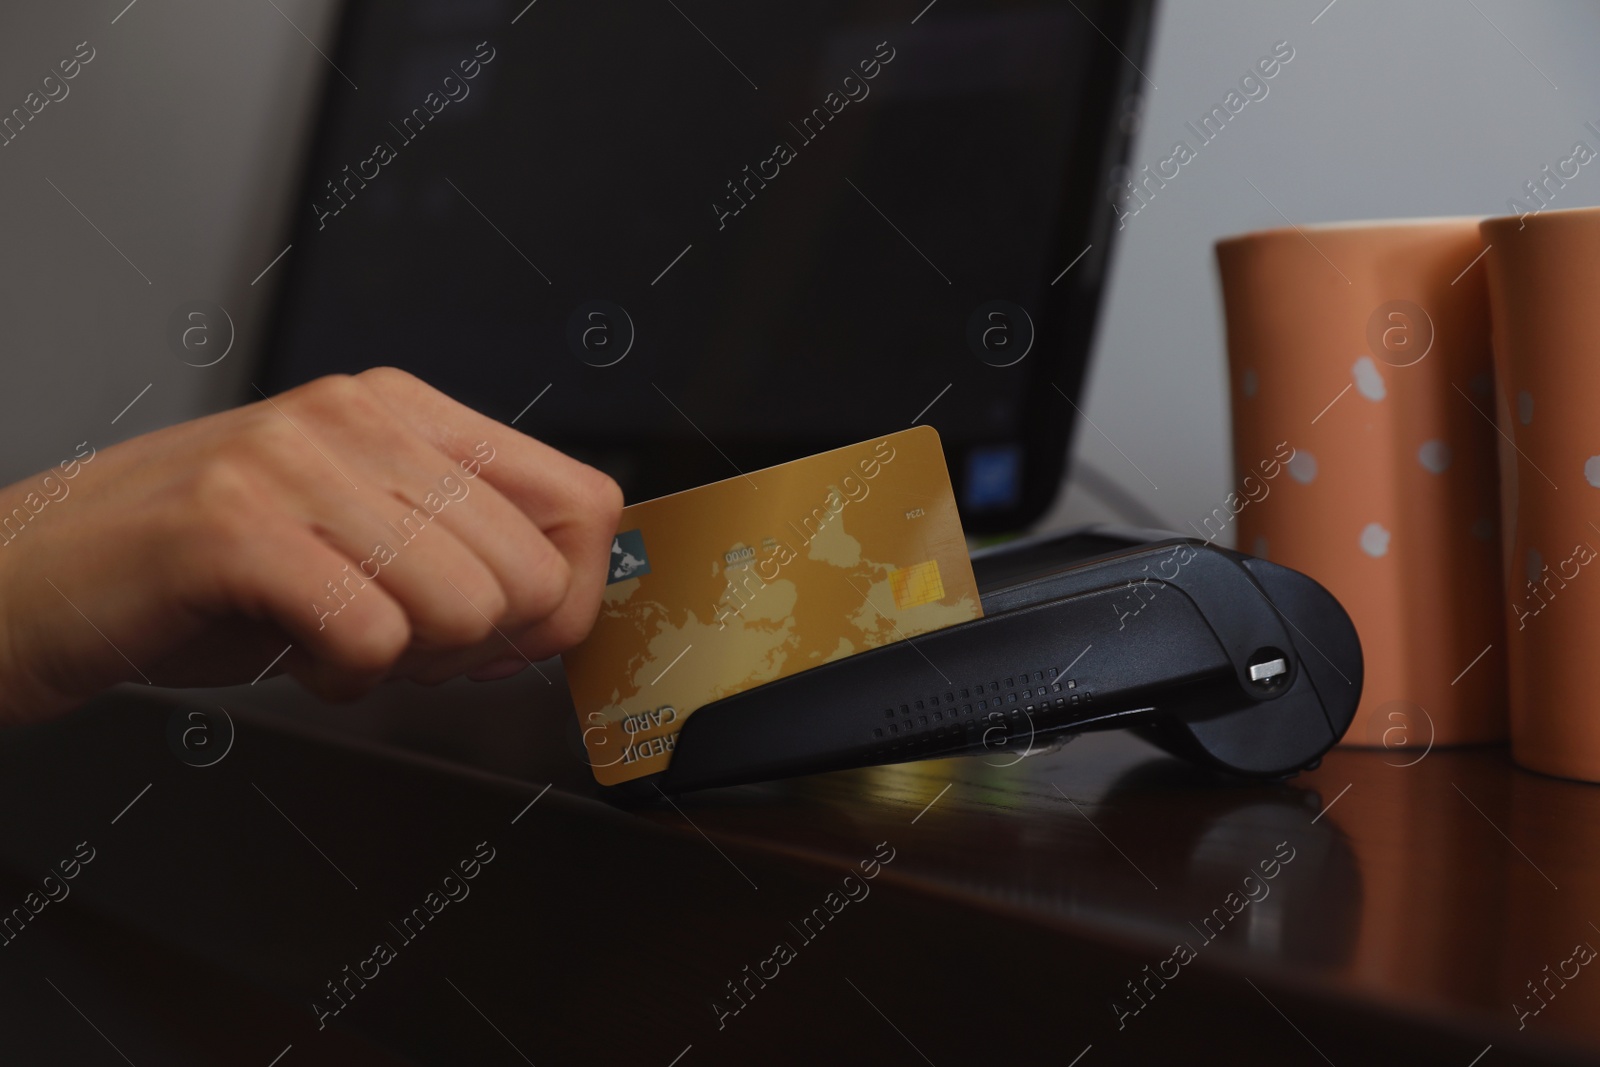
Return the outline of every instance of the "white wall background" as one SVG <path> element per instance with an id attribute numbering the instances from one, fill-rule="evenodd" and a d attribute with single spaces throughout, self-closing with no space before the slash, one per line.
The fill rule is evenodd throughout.
<path id="1" fill-rule="evenodd" d="M 332 7 L 326 0 L 274 0 L 223 0 L 74 0 L 0 7 L 0 113 L 7 114 L 85 39 L 97 55 L 70 83 L 66 99 L 48 105 L 0 152 L 0 390 L 0 484 L 57 462 L 85 438 L 97 447 L 236 402 L 248 388 L 247 339 L 260 324 L 268 292 L 250 283 L 281 249 L 289 196 L 298 178 L 298 156 L 325 62 L 287 19 L 324 45 L 332 35 Z M 178 361 L 166 345 L 167 318 L 178 304 L 197 297 L 223 304 L 235 318 L 242 345 L 217 367 L 199 371 Z M 152 388 L 114 426 L 111 420 L 148 385 Z"/>
<path id="2" fill-rule="evenodd" d="M 1123 231 L 1088 386 L 1086 412 L 1102 432 L 1080 426 L 1075 455 L 1109 475 L 1177 530 L 1211 512 L 1231 487 L 1224 339 L 1212 244 L 1221 235 L 1284 225 L 1271 203 L 1296 223 L 1368 218 L 1506 213 L 1506 201 L 1581 138 L 1600 148 L 1583 123 L 1600 121 L 1600 5 L 1570 0 L 1338 0 L 1323 13 L 1327 0 L 1168 0 L 1158 24 L 1143 122 L 1134 152 L 1135 165 L 1154 164 L 1278 40 L 1289 40 L 1296 56 L 1271 83 L 1268 97 L 1245 108 Z M 1112 517 L 1099 502 L 1074 484 L 1047 521 L 1052 525 Z M 1600 167 L 1587 167 L 1558 194 L 1554 207 L 1600 204 Z"/>
<path id="3" fill-rule="evenodd" d="M 1600 123 L 1600 5 L 1569 0 L 1338 0 L 1324 12 L 1325 0 L 1167 0 L 1146 72 L 1159 89 L 1149 92 L 1134 162 L 1153 163 L 1277 41 L 1288 39 L 1297 53 L 1262 101 L 1253 103 L 1122 232 L 1085 409 L 1104 435 L 1081 425 L 1077 452 L 1174 527 L 1209 511 L 1230 489 L 1223 338 L 1211 246 L 1219 235 L 1282 224 L 1252 182 L 1293 221 L 1495 212 L 1545 165 L 1567 154 L 1588 119 Z M 326 0 L 218 0 L 76 0 L 11 6 L 0 14 L 0 112 L 7 112 L 85 38 L 98 51 L 63 101 L 49 105 L 18 140 L 0 151 L 0 483 L 56 462 L 84 438 L 99 446 L 231 403 L 246 388 L 250 336 L 261 323 L 266 286 L 249 284 L 282 248 L 283 220 L 315 89 L 328 68 L 311 43 L 330 45 L 332 12 Z M 226 304 L 242 334 L 236 357 L 204 372 L 183 365 L 166 349 L 166 319 L 177 304 L 196 297 Z M 1112 517 L 1103 504 L 1074 484 L 1047 521 L 1052 526 Z M 1587 168 L 1559 194 L 1558 207 L 1600 203 L 1600 169 Z M 127 414 L 111 421 L 147 384 L 151 388 Z"/>

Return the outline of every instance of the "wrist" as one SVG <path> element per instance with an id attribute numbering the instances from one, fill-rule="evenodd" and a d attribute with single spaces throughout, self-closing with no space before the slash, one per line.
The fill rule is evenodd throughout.
<path id="1" fill-rule="evenodd" d="M 27 513 L 15 488 L 0 490 L 0 726 L 15 725 L 44 718 L 69 709 L 75 702 L 67 695 L 43 683 L 38 667 L 48 661 L 49 647 L 37 647 L 51 628 L 44 621 L 56 617 L 57 607 L 72 610 L 65 601 L 56 606 L 43 602 L 41 594 L 60 600 L 37 567 L 27 566 L 28 547 L 27 528 L 11 521 L 14 511 Z"/>

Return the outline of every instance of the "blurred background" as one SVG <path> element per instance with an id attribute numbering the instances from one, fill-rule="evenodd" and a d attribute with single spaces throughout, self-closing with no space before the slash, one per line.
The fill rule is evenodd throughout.
<path id="1" fill-rule="evenodd" d="M 1162 5 L 1134 132 L 1131 165 L 1153 164 L 1278 41 L 1287 40 L 1296 53 L 1269 88 L 1118 233 L 1108 291 L 1089 371 L 1068 481 L 1041 528 L 1127 517 L 1140 506 L 1174 529 L 1209 512 L 1231 488 L 1224 341 L 1211 242 L 1219 236 L 1259 228 L 1342 219 L 1500 213 L 1543 168 L 1564 158 L 1600 117 L 1600 69 L 1592 63 L 1600 6 L 1562 0 L 1423 0 L 1390 4 L 1370 0 L 1211 0 Z M 276 272 L 266 270 L 287 244 L 290 208 L 334 37 L 335 6 L 325 0 L 99 0 L 9 8 L 0 40 L 0 111 L 8 111 L 83 40 L 96 53 L 69 91 L 0 152 L 0 193 L 7 208 L 0 309 L 6 387 L 0 390 L 0 480 L 9 482 L 58 461 L 86 438 L 97 447 L 247 400 Z M 222 303 L 233 318 L 238 340 L 228 359 L 200 370 L 175 359 L 167 344 L 168 317 L 191 299 Z M 1600 204 L 1600 170 L 1586 168 L 1558 192 L 1554 208 Z M 1133 501 L 1108 506 L 1108 481 Z"/>

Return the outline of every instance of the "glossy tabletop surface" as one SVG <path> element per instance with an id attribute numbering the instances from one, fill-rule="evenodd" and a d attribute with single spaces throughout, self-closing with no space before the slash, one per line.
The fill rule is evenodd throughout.
<path id="1" fill-rule="evenodd" d="M 1270 786 L 1211 780 L 1125 734 L 1089 735 L 1057 749 L 880 767 L 700 793 L 630 809 L 603 802 L 573 746 L 559 674 L 548 685 L 533 673 L 501 684 L 387 689 L 352 709 L 321 708 L 284 683 L 217 693 L 235 728 L 230 748 L 207 767 L 180 760 L 186 726 L 226 729 L 185 711 L 219 707 L 205 695 L 115 693 L 64 721 L 11 733 L 0 747 L 5 908 L 87 842 L 96 854 L 69 883 L 70 895 L 4 935 L 5 1030 L 26 1063 L 54 1048 L 70 1062 L 228 1062 L 335 1063 L 957 1063 L 1328 1062 L 1583 1062 L 1600 1052 L 1600 977 L 1587 972 L 1600 929 L 1600 789 L 1517 770 L 1503 749 L 1334 751 L 1316 771 Z"/>

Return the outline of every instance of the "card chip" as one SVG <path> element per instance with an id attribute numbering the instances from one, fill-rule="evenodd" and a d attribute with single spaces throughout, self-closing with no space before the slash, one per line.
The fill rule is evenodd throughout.
<path id="1" fill-rule="evenodd" d="M 936 560 L 929 560 L 911 566 L 894 570 L 890 575 L 890 583 L 897 608 L 904 609 L 942 600 L 945 592 Z"/>

